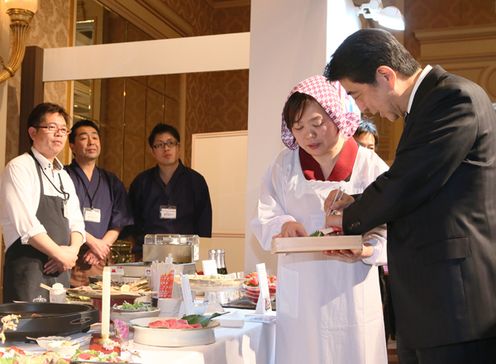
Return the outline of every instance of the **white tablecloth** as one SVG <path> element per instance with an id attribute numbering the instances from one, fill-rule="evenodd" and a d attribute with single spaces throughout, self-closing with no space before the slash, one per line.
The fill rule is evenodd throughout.
<path id="1" fill-rule="evenodd" d="M 148 346 L 129 342 L 130 349 L 138 351 L 141 358 L 138 362 L 149 364 L 162 363 L 175 364 L 274 364 L 275 342 L 275 323 L 245 322 L 243 328 L 230 328 L 218 327 L 214 329 L 216 339 L 215 343 L 208 345 L 174 348 Z M 15 345 L 31 352 L 40 352 L 41 348 L 36 345 L 17 342 L 9 342 L 5 345 Z M 245 310 L 239 310 L 243 315 L 253 313 L 253 311 Z M 78 333 L 72 337 L 83 335 Z"/>
<path id="2" fill-rule="evenodd" d="M 275 325 L 256 322 L 245 322 L 244 328 L 227 328 L 219 327 L 215 329 L 216 342 L 209 345 L 179 348 L 170 348 L 154 347 L 138 344 L 131 344 L 140 354 L 143 363 L 194 364 L 268 364 L 274 363 L 275 341 Z"/>

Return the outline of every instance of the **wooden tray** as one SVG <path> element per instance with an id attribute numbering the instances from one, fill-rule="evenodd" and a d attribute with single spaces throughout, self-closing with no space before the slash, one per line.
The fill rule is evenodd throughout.
<path id="1" fill-rule="evenodd" d="M 277 238 L 273 239 L 271 252 L 274 254 L 279 253 L 315 252 L 329 250 L 354 249 L 361 249 L 362 245 L 362 235 L 341 235 L 339 236 L 305 237 L 283 238 Z"/>

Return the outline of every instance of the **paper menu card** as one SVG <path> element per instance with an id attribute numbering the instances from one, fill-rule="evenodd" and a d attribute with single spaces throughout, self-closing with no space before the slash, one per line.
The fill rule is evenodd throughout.
<path id="1" fill-rule="evenodd" d="M 274 254 L 277 253 L 315 252 L 329 250 L 354 249 L 361 249 L 362 245 L 362 235 L 339 235 L 337 236 L 305 237 L 277 238 L 273 239 L 271 252 Z"/>

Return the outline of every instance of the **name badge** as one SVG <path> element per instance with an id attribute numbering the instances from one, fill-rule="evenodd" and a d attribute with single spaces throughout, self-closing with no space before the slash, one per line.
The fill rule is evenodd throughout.
<path id="1" fill-rule="evenodd" d="M 68 210 L 67 203 L 65 200 L 63 203 L 63 216 L 68 219 L 69 218 L 69 214 Z"/>
<path id="2" fill-rule="evenodd" d="M 161 207 L 160 205 L 160 219 L 176 219 L 176 206 L 169 206 L 171 205 L 166 206 L 162 205 Z"/>
<path id="3" fill-rule="evenodd" d="M 83 208 L 83 211 L 84 221 L 99 223 L 101 222 L 101 210 L 96 208 Z"/>

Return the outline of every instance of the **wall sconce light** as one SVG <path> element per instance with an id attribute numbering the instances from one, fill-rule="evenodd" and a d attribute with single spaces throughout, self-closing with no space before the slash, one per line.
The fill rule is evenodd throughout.
<path id="1" fill-rule="evenodd" d="M 365 4 L 360 5 L 358 9 L 358 15 L 363 15 L 365 19 L 371 19 L 378 22 L 381 26 L 395 30 L 405 30 L 405 25 L 403 17 L 400 11 L 397 7 L 392 6 L 384 7 L 381 0 L 370 0 L 370 2 Z"/>
<path id="2" fill-rule="evenodd" d="M 2 70 L 0 70 L 0 84 L 13 76 L 20 66 L 24 57 L 28 29 L 30 22 L 38 8 L 38 0 L 3 0 L 11 21 L 10 26 L 13 39 L 10 52 L 9 60 L 6 64 L 0 56 L 0 62 L 2 66 Z"/>

